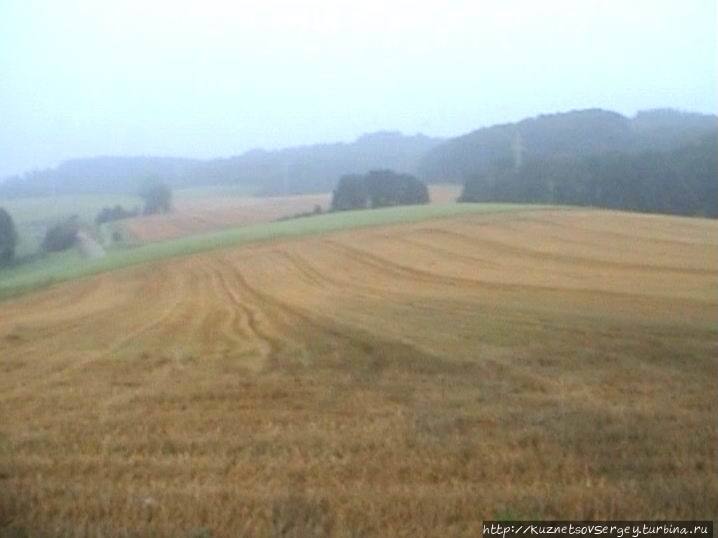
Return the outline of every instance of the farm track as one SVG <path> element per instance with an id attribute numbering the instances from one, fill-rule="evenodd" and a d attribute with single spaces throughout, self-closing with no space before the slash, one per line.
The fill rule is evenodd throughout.
<path id="1" fill-rule="evenodd" d="M 219 273 L 225 294 L 229 296 L 237 309 L 241 314 L 241 326 L 245 335 L 257 343 L 260 355 L 264 361 L 279 351 L 282 345 L 281 335 L 276 334 L 276 329 L 271 327 L 266 315 L 262 311 L 260 306 L 261 302 L 257 300 L 257 294 L 248 287 L 240 272 L 225 258 L 220 258 L 221 269 Z"/>
<path id="2" fill-rule="evenodd" d="M 206 526 L 218 538 L 242 535 L 274 536 L 296 524 L 296 535 L 344 536 L 431 535 L 473 536 L 479 531 L 481 518 L 507 514 L 561 519 L 708 518 L 718 496 L 714 433 L 703 426 L 715 416 L 718 303 L 716 222 L 591 211 L 533 211 L 529 213 L 473 215 L 249 245 L 136 266 L 64 284 L 4 302 L 0 314 L 0 457 L 0 532 L 4 509 L 18 526 L 33 529 L 86 529 L 85 535 L 186 536 Z"/>

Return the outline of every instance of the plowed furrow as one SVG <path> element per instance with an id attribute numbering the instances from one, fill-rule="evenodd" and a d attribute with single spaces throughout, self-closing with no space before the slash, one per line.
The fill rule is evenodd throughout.
<path id="1" fill-rule="evenodd" d="M 285 259 L 291 263 L 292 267 L 302 274 L 318 288 L 323 289 L 331 288 L 333 292 L 346 293 L 350 290 L 354 294 L 361 296 L 384 300 L 400 299 L 404 296 L 398 293 L 393 288 L 386 286 L 379 286 L 376 281 L 367 280 L 362 278 L 351 278 L 346 270 L 346 264 L 342 264 L 342 259 L 333 259 L 333 267 L 319 269 L 299 252 L 282 251 Z"/>
<path id="2" fill-rule="evenodd" d="M 449 261 L 453 259 L 459 260 L 478 266 L 500 268 L 500 265 L 488 258 L 468 254 L 447 248 L 441 247 L 429 242 L 419 236 L 414 239 L 409 236 L 395 236 L 394 241 L 408 245 L 409 247 L 426 251 L 432 254 L 439 254 L 441 261 Z"/>
<path id="3" fill-rule="evenodd" d="M 584 270 L 597 271 L 611 270 L 632 271 L 638 271 L 652 273 L 662 273 L 671 272 L 702 276 L 718 276 L 718 270 L 662 265 L 656 263 L 648 264 L 618 262 L 590 257 L 566 254 L 557 252 L 549 252 L 531 248 L 526 246 L 514 244 L 508 241 L 495 238 L 489 238 L 482 234 L 472 235 L 454 230 L 441 230 L 440 233 L 462 240 L 473 249 L 487 249 L 494 252 L 497 257 L 502 257 L 510 256 L 523 259 L 529 258 L 552 263 L 563 264 Z M 521 234 L 517 233 L 517 237 L 521 237 Z"/>
<path id="4" fill-rule="evenodd" d="M 581 218 L 563 218 L 555 216 L 549 216 L 541 221 L 563 228 L 568 227 L 576 232 L 591 234 L 600 239 L 607 240 L 612 237 L 620 240 L 634 242 L 639 241 L 646 244 L 663 244 L 670 247 L 676 247 L 687 246 L 691 247 L 702 246 L 717 246 L 715 240 L 711 241 L 709 237 L 699 240 L 700 233 L 687 233 L 685 238 L 669 238 L 661 235 L 669 219 L 664 218 L 656 230 L 656 222 L 641 225 L 640 220 L 646 216 L 637 217 L 633 215 L 628 217 L 618 214 L 612 218 L 595 219 L 593 225 L 589 224 L 585 216 Z M 617 222 L 626 221 L 625 230 L 616 231 Z M 642 229 L 650 233 L 638 233 Z"/>
<path id="5" fill-rule="evenodd" d="M 597 295 L 636 305 L 647 303 L 645 295 L 627 292 L 587 287 L 568 289 L 562 286 L 543 285 L 479 280 L 463 277 L 445 275 L 409 267 L 369 253 L 361 249 L 347 246 L 332 240 L 324 240 L 326 244 L 345 254 L 350 259 L 377 273 L 388 272 L 405 281 L 421 285 L 435 285 L 460 289 L 466 292 L 497 291 L 518 293 L 535 292 L 540 294 L 548 293 L 558 297 L 570 295 L 572 301 L 591 300 Z M 682 297 L 675 298 L 670 301 L 674 306 L 680 303 L 685 305 L 706 306 L 705 301 Z"/>

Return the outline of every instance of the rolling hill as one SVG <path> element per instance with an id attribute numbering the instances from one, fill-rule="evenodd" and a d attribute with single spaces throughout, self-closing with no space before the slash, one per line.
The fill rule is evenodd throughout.
<path id="1" fill-rule="evenodd" d="M 715 430 L 717 375 L 715 358 L 718 320 L 717 221 L 603 211 L 519 208 L 503 213 L 477 213 L 292 238 L 279 238 L 133 266 L 73 281 L 3 302 L 0 312 L 0 530 L 22 535 L 153 536 L 158 537 L 480 535 L 483 519 L 711 519 L 718 500 Z"/>

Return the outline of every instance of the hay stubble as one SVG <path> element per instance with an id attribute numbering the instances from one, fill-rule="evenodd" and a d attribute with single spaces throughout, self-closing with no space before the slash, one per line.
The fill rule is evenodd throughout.
<path id="1" fill-rule="evenodd" d="M 595 211 L 477 215 L 258 244 L 133 267 L 68 283 L 2 304 L 0 322 L 0 523 L 42 535 L 119 536 L 299 536 L 476 535 L 485 517 L 607 518 L 711 518 L 718 498 L 715 451 L 718 236 L 715 222 Z"/>

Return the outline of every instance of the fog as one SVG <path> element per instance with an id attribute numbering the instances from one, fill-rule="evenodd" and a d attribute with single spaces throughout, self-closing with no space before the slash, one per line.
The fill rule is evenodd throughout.
<path id="1" fill-rule="evenodd" d="M 291 145 L 351 140 L 363 133 L 387 128 L 439 136 L 453 136 L 482 126 L 547 112 L 601 106 L 629 115 L 640 109 L 665 106 L 704 112 L 716 112 L 716 10 L 714 0 L 670 1 L 426 1 L 325 1 L 281 2 L 93 1 L 0 1 L 0 177 L 55 165 L 63 159 L 96 155 L 155 155 L 207 157 L 235 155 L 253 147 L 276 148 Z"/>

